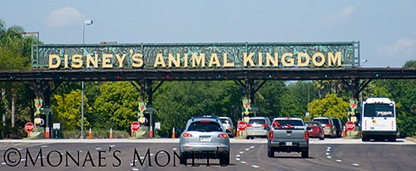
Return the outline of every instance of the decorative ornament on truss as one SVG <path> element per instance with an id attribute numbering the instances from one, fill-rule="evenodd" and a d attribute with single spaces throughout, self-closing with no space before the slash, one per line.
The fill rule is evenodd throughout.
<path id="1" fill-rule="evenodd" d="M 35 109 L 36 107 L 36 111 L 35 114 L 34 112 L 35 116 L 40 114 L 40 110 L 42 106 L 43 100 L 42 99 L 37 97 L 37 98 L 34 99 Z"/>
<path id="2" fill-rule="evenodd" d="M 251 109 L 250 104 L 251 106 L 251 100 L 246 97 L 244 97 L 243 101 L 242 99 L 243 105 L 243 106 L 245 110 L 244 114 L 247 115 L 249 114 L 249 110 Z"/>
<path id="3" fill-rule="evenodd" d="M 356 98 L 352 98 L 348 101 L 350 102 L 351 113 L 354 117 L 355 114 L 355 110 L 357 109 L 357 100 L 354 99 Z"/>
<path id="4" fill-rule="evenodd" d="M 146 103 L 142 101 L 139 102 L 139 108 L 138 106 L 139 111 L 138 115 L 139 117 L 139 121 L 140 123 L 144 123 L 145 120 L 143 112 L 146 110 Z"/>

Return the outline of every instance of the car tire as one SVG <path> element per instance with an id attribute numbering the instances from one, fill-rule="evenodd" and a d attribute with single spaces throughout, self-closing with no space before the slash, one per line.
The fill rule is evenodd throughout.
<path id="1" fill-rule="evenodd" d="M 230 164 L 230 155 L 228 152 L 227 154 L 221 157 L 220 160 L 220 166 L 224 167 Z"/>
<path id="2" fill-rule="evenodd" d="M 274 157 L 274 153 L 273 149 L 269 148 L 268 149 L 268 153 L 267 154 L 269 158 L 273 158 Z"/>
<path id="3" fill-rule="evenodd" d="M 246 139 L 249 140 L 250 138 L 250 136 L 246 136 Z"/>
<path id="4" fill-rule="evenodd" d="M 325 139 L 324 135 L 323 137 L 320 137 L 319 140 L 324 140 Z"/>
<path id="5" fill-rule="evenodd" d="M 309 156 L 309 148 L 305 148 L 307 149 L 304 149 L 301 153 L 302 158 L 308 158 Z"/>
<path id="6" fill-rule="evenodd" d="M 180 152 L 180 164 L 181 164 L 185 165 L 187 162 L 187 158 L 186 153 L 182 152 Z"/>

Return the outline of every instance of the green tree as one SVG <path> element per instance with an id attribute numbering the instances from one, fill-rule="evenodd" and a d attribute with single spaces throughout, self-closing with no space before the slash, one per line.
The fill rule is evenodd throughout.
<path id="1" fill-rule="evenodd" d="M 0 70 L 26 70 L 30 68 L 31 49 L 31 45 L 38 42 L 33 36 L 25 37 L 20 33 L 24 31 L 22 27 L 18 26 L 13 26 L 6 29 L 6 25 L 4 21 L 0 20 Z M 17 124 L 21 124 L 25 122 L 18 119 L 25 119 L 28 114 L 29 117 L 31 112 L 27 106 L 28 102 L 32 100 L 33 93 L 26 93 L 28 89 L 28 85 L 24 85 L 23 83 L 0 83 L 1 95 L 2 93 L 0 107 L 2 108 L 1 113 L 3 116 L 10 115 L 12 122 L 11 120 L 12 127 L 4 129 L 7 130 L 11 130 L 12 135 L 14 138 L 20 129 L 14 127 L 15 125 L 15 121 L 17 121 Z M 18 125 L 19 128 L 24 125 Z M 14 79 L 11 76 L 10 79 Z M 22 105 L 19 104 L 26 104 Z"/>
<path id="2" fill-rule="evenodd" d="M 55 100 L 55 104 L 50 107 L 54 110 L 54 115 L 57 122 L 61 123 L 62 127 L 62 129 L 67 131 L 74 130 L 81 130 L 81 90 L 72 91 L 72 92 L 68 94 L 63 95 L 66 97 L 60 97 L 62 96 L 57 94 L 53 95 L 53 100 Z M 88 100 L 85 96 L 84 98 L 85 104 L 84 110 L 85 108 L 84 115 L 84 129 L 86 129 L 90 127 L 91 126 L 86 116 L 90 114 L 92 110 L 92 109 L 88 104 Z M 61 99 L 66 99 L 64 100 Z"/>
<path id="3" fill-rule="evenodd" d="M 338 97 L 334 94 L 326 94 L 325 98 L 321 99 L 316 99 L 311 102 L 309 106 L 309 110 L 310 116 L 306 118 L 305 116 L 305 120 L 309 120 L 314 117 L 319 116 L 325 116 L 339 118 L 344 122 L 346 122 L 348 116 L 347 112 L 349 105 L 349 103 L 344 101 L 343 99 Z"/>
<path id="4" fill-rule="evenodd" d="M 100 86 L 100 90 L 99 95 L 96 99 L 94 103 L 94 107 L 95 111 L 91 120 L 93 124 L 93 127 L 101 128 L 105 128 L 107 129 L 112 128 L 118 130 L 122 130 L 129 131 L 131 122 L 138 120 L 138 103 L 140 99 L 139 92 L 128 82 L 107 82 Z"/>

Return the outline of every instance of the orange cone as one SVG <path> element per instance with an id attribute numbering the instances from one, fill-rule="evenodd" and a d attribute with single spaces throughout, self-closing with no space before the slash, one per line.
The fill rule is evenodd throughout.
<path id="1" fill-rule="evenodd" d="M 113 135 L 112 134 L 112 128 L 110 128 L 110 137 L 108 138 L 112 139 Z"/>
<path id="2" fill-rule="evenodd" d="M 89 139 L 92 139 L 92 129 L 90 127 L 89 134 Z"/>
<path id="3" fill-rule="evenodd" d="M 46 127 L 45 138 L 49 138 L 49 127 Z"/>
<path id="4" fill-rule="evenodd" d="M 175 138 L 175 128 L 173 126 L 172 133 L 172 138 Z"/>
<path id="5" fill-rule="evenodd" d="M 150 126 L 149 138 L 152 138 L 153 137 L 152 126 Z"/>
<path id="6" fill-rule="evenodd" d="M 236 130 L 236 132 L 235 137 L 239 137 L 239 130 Z"/>
<path id="7" fill-rule="evenodd" d="M 346 129 L 344 128 L 342 132 L 342 137 L 346 137 Z"/>

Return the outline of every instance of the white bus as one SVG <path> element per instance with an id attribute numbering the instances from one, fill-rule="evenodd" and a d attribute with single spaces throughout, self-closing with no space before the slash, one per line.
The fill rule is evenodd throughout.
<path id="1" fill-rule="evenodd" d="M 361 129 L 362 141 L 368 141 L 371 139 L 380 139 L 384 140 L 387 139 L 390 141 L 396 141 L 397 126 L 396 125 L 396 119 L 395 102 L 390 100 L 389 98 L 369 98 L 364 101 L 362 105 L 361 120 Z"/>

